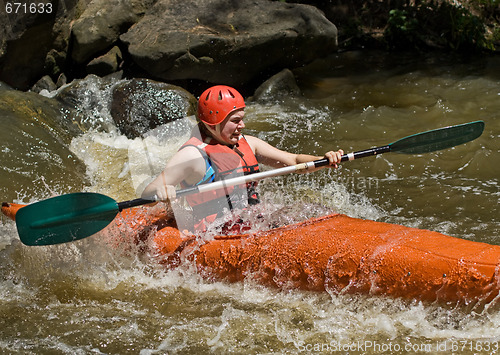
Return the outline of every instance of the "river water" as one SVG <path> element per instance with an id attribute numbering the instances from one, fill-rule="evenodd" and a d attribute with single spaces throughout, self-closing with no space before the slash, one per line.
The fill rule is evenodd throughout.
<path id="1" fill-rule="evenodd" d="M 362 295 L 345 295 L 269 289 L 249 282 L 233 284 L 206 281 L 199 277 L 189 264 L 169 272 L 146 257 L 105 248 L 97 236 L 62 245 L 41 247 L 25 247 L 19 242 L 14 223 L 3 218 L 0 227 L 0 353 L 39 354 L 85 354 L 312 353 L 387 353 L 492 353 L 500 351 L 500 312 L 495 304 L 483 308 L 433 304 Z M 386 55 L 381 53 L 353 52 L 340 54 L 295 73 L 304 96 L 288 97 L 266 104 L 249 103 L 246 112 L 246 131 L 288 151 L 322 155 L 326 150 L 342 148 L 347 152 L 388 144 L 408 135 L 431 129 L 478 120 L 486 122 L 484 134 L 474 141 L 458 147 L 424 155 L 386 154 L 343 164 L 338 170 L 324 170 L 313 174 L 286 176 L 260 182 L 260 191 L 267 205 L 287 208 L 291 221 L 335 211 L 358 217 L 434 230 L 457 237 L 500 245 L 499 197 L 500 155 L 500 58 L 463 58 L 435 56 Z M 84 189 L 107 194 L 118 200 L 133 199 L 147 177 L 158 172 L 187 136 L 188 128 L 182 124 L 141 139 L 131 140 L 104 125 L 73 138 L 66 148 L 85 162 L 88 177 Z M 30 190 L 29 183 L 14 191 L 5 178 L 11 161 L 0 158 L 3 166 L 2 188 L 19 202 L 28 202 L 75 190 L 76 183 L 45 180 L 42 189 Z M 100 98 L 102 110 L 88 110 L 88 117 L 103 122 L 110 122 L 106 104 L 110 93 L 89 83 L 89 90 Z M 2 130 L 23 129 L 4 126 L 1 120 Z M 62 150 L 48 142 L 48 149 Z"/>

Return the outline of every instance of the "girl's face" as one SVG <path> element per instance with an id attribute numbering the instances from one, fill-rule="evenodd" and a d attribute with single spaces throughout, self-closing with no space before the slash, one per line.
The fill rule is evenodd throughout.
<path id="1" fill-rule="evenodd" d="M 245 114 L 242 108 L 231 113 L 226 118 L 220 125 L 220 132 L 219 136 L 215 138 L 221 141 L 221 143 L 233 145 L 237 143 L 242 131 L 245 126 L 243 119 Z"/>

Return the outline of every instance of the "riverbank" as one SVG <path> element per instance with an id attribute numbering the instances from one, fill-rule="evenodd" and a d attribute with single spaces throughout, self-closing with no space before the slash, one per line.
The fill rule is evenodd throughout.
<path id="1" fill-rule="evenodd" d="M 223 83 L 241 88 L 263 80 L 285 68 L 301 66 L 335 51 L 337 47 L 337 28 L 314 6 L 263 0 L 242 0 L 237 2 L 226 0 L 192 1 L 170 0 L 131 0 L 127 1 L 87 0 L 76 0 L 67 7 L 63 1 L 56 8 L 43 7 L 35 14 L 25 12 L 23 8 L 10 8 L 3 17 L 6 35 L 2 42 L 3 54 L 0 58 L 2 69 L 0 80 L 18 89 L 27 90 L 45 74 L 45 85 L 61 84 L 93 73 L 101 77 L 117 72 L 128 78 L 141 77 L 180 84 L 187 87 L 197 82 Z"/>
<path id="2" fill-rule="evenodd" d="M 36 9 L 7 2 L 0 18 L 3 34 L 0 38 L 0 81 L 20 90 L 53 90 L 71 81 L 92 74 L 102 77 L 113 74 L 125 78 L 147 78 L 178 85 L 191 91 L 200 91 L 210 83 L 221 83 L 235 86 L 248 94 L 271 76 L 285 69 L 295 69 L 341 50 L 370 49 L 425 51 L 432 50 L 464 52 L 481 51 L 496 52 L 500 40 L 498 0 L 456 2 L 400 2 L 397 8 L 390 7 L 391 2 L 321 1 L 307 1 L 307 5 L 296 1 L 243 0 L 236 2 L 227 0 L 193 1 L 167 0 L 129 0 L 125 1 L 87 0 L 75 0 L 55 3 L 42 3 Z"/>
<path id="3" fill-rule="evenodd" d="M 500 50 L 500 4 L 499 0 L 412 1 L 361 1 L 345 0 L 336 2 L 316 0 L 307 3 L 313 4 L 322 10 L 330 21 L 336 24 L 339 30 L 339 48 L 347 50 L 360 49 L 370 49 L 424 51 L 450 51 L 460 53 L 467 53 L 481 51 L 496 53 Z"/>

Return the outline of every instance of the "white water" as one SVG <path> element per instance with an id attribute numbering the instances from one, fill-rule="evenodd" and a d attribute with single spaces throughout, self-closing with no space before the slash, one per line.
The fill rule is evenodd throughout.
<path id="1" fill-rule="evenodd" d="M 0 353 L 118 354 L 281 353 L 385 353 L 498 353 L 500 338 L 500 314 L 497 308 L 430 304 L 379 297 L 275 290 L 248 282 L 232 284 L 202 280 L 189 264 L 172 271 L 165 270 L 148 255 L 139 257 L 132 245 L 130 251 L 106 248 L 98 236 L 59 246 L 30 248 L 20 245 L 13 223 L 2 217 L 0 228 L 0 306 L 3 315 L 0 319 Z M 337 171 L 327 170 L 310 175 L 287 176 L 261 182 L 261 194 L 269 208 L 289 208 L 286 218 L 301 219 L 335 210 L 356 217 L 391 221 L 411 226 L 430 228 L 457 236 L 498 244 L 498 120 L 493 116 L 498 109 L 499 81 L 493 77 L 455 76 L 414 72 L 392 76 L 383 71 L 376 76 L 336 78 L 320 81 L 314 97 L 264 106 L 251 104 L 247 110 L 247 134 L 255 134 L 281 148 L 317 154 L 329 149 L 357 150 L 388 143 L 409 134 L 450 124 L 486 119 L 487 131 L 481 139 L 466 146 L 421 157 L 390 155 L 346 164 Z M 73 140 L 71 150 L 85 161 L 92 184 L 87 189 L 106 194 L 118 200 L 134 199 L 146 180 L 161 170 L 162 166 L 183 142 L 185 136 L 151 135 L 142 139 L 130 140 L 112 130 L 96 128 Z M 104 109 L 90 113 L 99 117 L 98 121 L 109 122 Z M 47 196 L 64 190 L 48 183 Z M 389 105 L 384 92 L 391 92 L 398 105 Z M 26 202 L 38 198 L 21 192 L 19 200 Z M 461 87 L 471 99 L 465 101 Z"/>

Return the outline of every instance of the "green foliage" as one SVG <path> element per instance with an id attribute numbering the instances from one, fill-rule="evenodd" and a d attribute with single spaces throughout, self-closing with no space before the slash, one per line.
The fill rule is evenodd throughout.
<path id="1" fill-rule="evenodd" d="M 461 51 L 475 51 L 493 48 L 492 40 L 486 37 L 486 27 L 482 20 L 468 9 L 462 6 L 458 6 L 445 2 L 429 0 L 431 1 L 417 2 L 418 5 L 407 5 L 399 9 L 390 10 L 386 28 L 384 32 L 384 37 L 389 47 L 393 49 L 421 49 L 431 47 Z M 481 1 L 496 2 L 500 0 L 476 0 Z"/>
<path id="2" fill-rule="evenodd" d="M 493 42 L 500 43 L 500 25 L 497 25 L 493 27 L 491 38 Z"/>
<path id="3" fill-rule="evenodd" d="M 389 10 L 389 17 L 384 35 L 387 42 L 394 48 L 405 48 L 403 49 L 418 47 L 421 41 L 420 36 L 420 26 L 419 22 L 415 17 L 414 9 L 403 10 L 397 9 Z"/>
<path id="4" fill-rule="evenodd" d="M 470 5 L 475 9 L 479 10 L 485 18 L 491 17 L 492 18 L 496 18 L 498 21 L 500 18 L 500 0 L 469 0 Z"/>
<path id="5" fill-rule="evenodd" d="M 436 13 L 440 18 L 444 18 L 446 20 L 437 25 L 446 40 L 449 47 L 455 50 L 463 49 L 468 50 L 480 49 L 484 47 L 486 43 L 485 35 L 486 33 L 486 28 L 480 18 L 474 15 L 468 10 L 462 7 L 457 7 L 444 2 L 438 8 Z"/>
<path id="6" fill-rule="evenodd" d="M 364 33 L 361 27 L 361 24 L 359 20 L 355 18 L 346 18 L 344 24 L 339 29 L 340 33 L 342 37 L 342 41 L 338 44 L 341 47 L 349 48 L 351 46 L 358 44 L 363 41 Z"/>

